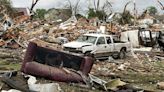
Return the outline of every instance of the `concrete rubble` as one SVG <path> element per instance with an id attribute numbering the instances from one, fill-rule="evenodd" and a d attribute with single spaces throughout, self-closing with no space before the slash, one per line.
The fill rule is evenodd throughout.
<path id="1" fill-rule="evenodd" d="M 36 80 L 37 81 L 35 77 L 31 76 L 29 76 L 28 82 L 27 82 L 30 90 L 32 90 L 36 92 L 62 92 L 61 88 L 60 88 L 59 84 L 55 83 L 51 83 L 41 84 L 36 84 Z"/>
<path id="2" fill-rule="evenodd" d="M 11 89 L 7 91 L 3 90 L 0 92 L 21 92 L 21 91 L 13 89 Z"/>

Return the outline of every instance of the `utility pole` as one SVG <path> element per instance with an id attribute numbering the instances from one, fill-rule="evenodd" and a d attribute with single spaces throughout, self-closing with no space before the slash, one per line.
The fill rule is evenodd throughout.
<path id="1" fill-rule="evenodd" d="M 136 2 L 137 1 L 133 0 L 134 6 L 134 26 L 136 26 L 137 14 L 136 6 Z"/>

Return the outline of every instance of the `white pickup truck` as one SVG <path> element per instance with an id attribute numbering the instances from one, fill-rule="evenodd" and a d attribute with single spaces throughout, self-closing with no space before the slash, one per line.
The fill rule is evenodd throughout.
<path id="1" fill-rule="evenodd" d="M 66 51 L 78 53 L 83 53 L 85 55 L 91 55 L 95 57 L 97 59 L 101 59 L 108 58 L 110 55 L 114 57 L 112 58 L 121 58 L 121 59 L 125 58 L 126 54 L 126 52 L 130 51 L 130 43 L 128 42 L 122 42 L 115 39 L 113 38 L 116 38 L 112 35 L 99 34 L 91 33 L 93 34 L 89 33 L 91 34 L 83 34 L 82 36 L 78 37 L 78 39 L 74 41 L 67 43 L 63 44 L 63 49 Z"/>

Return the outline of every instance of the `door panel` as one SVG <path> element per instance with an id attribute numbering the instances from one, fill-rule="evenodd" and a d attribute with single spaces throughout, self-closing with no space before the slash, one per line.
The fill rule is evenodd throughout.
<path id="1" fill-rule="evenodd" d="M 107 52 L 108 47 L 108 43 L 107 45 L 104 37 L 99 37 L 97 42 L 96 45 L 95 57 L 97 57 L 106 56 L 106 55 L 108 51 Z"/>

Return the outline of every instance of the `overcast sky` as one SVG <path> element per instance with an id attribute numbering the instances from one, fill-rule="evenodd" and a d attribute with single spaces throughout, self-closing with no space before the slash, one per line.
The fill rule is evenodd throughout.
<path id="1" fill-rule="evenodd" d="M 67 2 L 67 0 L 40 0 L 36 6 L 35 9 L 38 8 L 43 8 L 47 9 L 52 8 L 58 7 L 56 8 L 63 7 Z M 143 12 L 143 10 L 149 6 L 155 6 L 157 8 L 159 12 L 163 14 L 164 12 L 164 11 L 161 11 L 159 4 L 158 5 L 157 0 L 136 0 L 136 6 L 139 13 Z M 108 0 L 112 2 L 113 10 L 115 12 L 122 12 L 123 10 L 123 8 L 128 1 L 131 1 L 129 0 Z M 14 7 L 30 7 L 31 5 L 32 0 L 11 0 L 13 4 Z M 87 9 L 89 2 L 89 0 L 81 0 L 80 2 L 80 6 L 83 11 Z M 132 11 L 133 7 L 133 4 L 132 3 L 128 5 L 128 9 Z M 164 0 L 160 0 L 163 4 L 164 4 Z M 103 2 L 104 1 L 106 0 L 100 0 L 101 2 L 102 4 Z M 77 0 L 71 0 L 70 1 L 74 2 Z"/>

